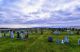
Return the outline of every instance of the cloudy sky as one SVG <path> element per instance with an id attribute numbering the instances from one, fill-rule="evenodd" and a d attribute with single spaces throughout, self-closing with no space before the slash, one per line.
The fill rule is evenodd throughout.
<path id="1" fill-rule="evenodd" d="M 18 25 L 24 24 L 28 25 L 29 24 L 37 24 L 37 26 L 41 24 L 42 26 L 44 24 L 49 25 L 53 25 L 57 24 L 58 25 L 59 23 L 60 27 L 62 25 L 72 25 L 70 26 L 74 25 L 78 25 L 76 26 L 80 25 L 80 0 L 0 0 L 0 27 L 3 23 L 4 25 L 7 24 L 20 24 Z"/>

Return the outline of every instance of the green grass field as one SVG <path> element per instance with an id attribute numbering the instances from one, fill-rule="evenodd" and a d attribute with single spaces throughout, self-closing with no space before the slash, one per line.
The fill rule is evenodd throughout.
<path id="1" fill-rule="evenodd" d="M 69 36 L 70 44 L 69 45 L 61 44 L 57 45 L 55 41 L 58 37 L 61 41 L 63 38 L 65 34 L 66 36 L 66 32 L 62 32 L 61 35 L 58 36 L 51 33 L 52 32 L 47 31 L 46 32 L 45 31 L 43 35 L 42 35 L 38 33 L 34 33 L 30 34 L 28 40 L 16 40 L 16 38 L 13 39 L 13 40 L 9 38 L 1 38 L 0 41 L 0 52 L 80 52 L 80 46 L 78 44 L 78 42 L 77 42 L 80 37 L 80 35 L 75 35 L 77 34 L 71 35 L 67 35 Z M 47 36 L 52 36 L 54 41 L 52 43 L 48 42 L 47 38 L 49 37 Z"/>

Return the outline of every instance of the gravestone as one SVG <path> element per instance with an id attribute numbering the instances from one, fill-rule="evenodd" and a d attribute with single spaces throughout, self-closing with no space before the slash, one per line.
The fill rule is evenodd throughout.
<path id="1" fill-rule="evenodd" d="M 68 36 L 64 36 L 64 43 L 68 44 L 69 43 L 69 39 Z"/>
<path id="2" fill-rule="evenodd" d="M 67 34 L 70 35 L 74 34 L 71 30 L 67 30 Z"/>
<path id="3" fill-rule="evenodd" d="M 77 31 L 76 34 L 80 35 L 80 31 Z"/>
<path id="4" fill-rule="evenodd" d="M 0 31 L 0 38 L 2 38 L 2 33 Z"/>
<path id="5" fill-rule="evenodd" d="M 17 39 L 20 39 L 20 34 L 21 33 L 17 32 Z"/>
<path id="6" fill-rule="evenodd" d="M 71 35 L 73 34 L 75 34 L 71 31 L 67 33 Z"/>
<path id="7" fill-rule="evenodd" d="M 12 31 L 10 31 L 10 36 L 13 40 L 14 36 L 14 32 Z"/>
<path id="8" fill-rule="evenodd" d="M 27 34 L 25 34 L 25 39 L 28 39 L 29 35 Z"/>
<path id="9" fill-rule="evenodd" d="M 64 40 L 62 40 L 61 43 L 64 44 Z"/>
<path id="10" fill-rule="evenodd" d="M 71 35 L 74 34 L 71 30 Z"/>
<path id="11" fill-rule="evenodd" d="M 60 33 L 60 31 L 54 31 L 53 33 L 57 35 L 61 34 Z"/>
<path id="12" fill-rule="evenodd" d="M 20 36 L 23 41 L 24 37 L 24 32 L 22 31 L 21 30 L 20 35 Z"/>
<path id="13" fill-rule="evenodd" d="M 4 37 L 6 37 L 6 33 L 4 32 L 3 31 Z"/>
<path id="14" fill-rule="evenodd" d="M 58 39 L 56 40 L 56 44 L 60 44 L 61 41 Z"/>
<path id="15" fill-rule="evenodd" d="M 48 38 L 48 42 L 53 42 L 53 38 L 51 36 L 49 37 Z"/>
<path id="16" fill-rule="evenodd" d="M 78 45 L 80 45 L 80 38 L 78 41 Z"/>

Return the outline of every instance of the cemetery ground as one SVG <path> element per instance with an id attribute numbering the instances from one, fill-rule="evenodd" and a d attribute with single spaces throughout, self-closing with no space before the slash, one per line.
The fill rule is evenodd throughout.
<path id="1" fill-rule="evenodd" d="M 8 38 L 10 37 L 4 38 L 0 38 L 0 52 L 80 52 L 80 46 L 78 44 L 78 40 L 80 37 L 80 35 L 75 34 L 71 35 L 69 35 L 68 34 L 70 42 L 70 43 L 66 45 L 67 44 L 56 44 L 55 40 L 56 42 L 56 39 L 58 39 L 62 40 L 65 35 L 67 35 L 65 31 L 64 33 L 63 31 L 60 35 L 55 35 L 50 32 L 52 31 L 46 31 L 42 34 L 38 33 L 34 33 L 34 32 L 30 34 L 29 33 L 29 38 L 26 40 L 18 40 L 16 39 L 16 35 L 15 33 L 15 38 L 14 39 Z M 48 37 L 51 36 L 53 37 L 53 42 L 48 42 Z M 8 32 L 7 35 L 8 36 L 9 36 Z"/>

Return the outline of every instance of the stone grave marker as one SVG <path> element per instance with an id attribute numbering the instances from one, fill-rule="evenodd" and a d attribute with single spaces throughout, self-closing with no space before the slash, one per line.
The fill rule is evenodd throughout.
<path id="1" fill-rule="evenodd" d="M 80 45 L 80 39 L 78 39 L 78 45 Z"/>
<path id="2" fill-rule="evenodd" d="M 68 44 L 69 43 L 69 39 L 68 36 L 64 36 L 64 43 Z"/>
<path id="3" fill-rule="evenodd" d="M 61 40 L 61 43 L 64 44 L 64 40 Z"/>
<path id="4" fill-rule="evenodd" d="M 14 36 L 14 32 L 12 31 L 10 31 L 10 36 L 13 40 Z"/>
<path id="5" fill-rule="evenodd" d="M 50 35 L 48 38 L 48 42 L 53 42 L 53 39 Z"/>
<path id="6" fill-rule="evenodd" d="M 17 32 L 17 39 L 20 39 L 20 32 Z"/>
<path id="7" fill-rule="evenodd" d="M 56 35 L 60 35 L 60 31 L 54 31 L 53 33 Z"/>
<path id="8" fill-rule="evenodd" d="M 56 44 L 60 44 L 61 42 L 58 38 L 56 41 Z"/>
<path id="9" fill-rule="evenodd" d="M 2 38 L 2 33 L 0 31 L 0 38 Z"/>

